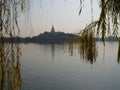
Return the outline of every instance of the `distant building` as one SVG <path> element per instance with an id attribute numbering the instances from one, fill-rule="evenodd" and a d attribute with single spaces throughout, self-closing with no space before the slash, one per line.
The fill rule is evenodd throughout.
<path id="1" fill-rule="evenodd" d="M 55 33 L 55 29 L 53 24 L 52 26 L 51 31 L 51 33 Z"/>

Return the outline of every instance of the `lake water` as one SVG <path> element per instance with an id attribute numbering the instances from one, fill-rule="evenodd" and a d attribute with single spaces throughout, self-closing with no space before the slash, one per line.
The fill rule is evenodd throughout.
<path id="1" fill-rule="evenodd" d="M 101 42 L 97 43 L 98 55 L 96 59 L 95 63 L 92 64 L 82 59 L 78 53 L 78 51 L 74 46 L 74 51 L 73 56 L 70 56 L 68 45 L 54 45 L 26 44 L 22 44 L 21 47 L 22 49 L 21 66 L 22 88 L 22 90 L 120 90 L 120 65 L 117 60 L 118 47 L 118 43 L 117 42 L 111 43 L 106 43 L 104 48 L 104 46 L 103 43 L 99 43 Z"/>

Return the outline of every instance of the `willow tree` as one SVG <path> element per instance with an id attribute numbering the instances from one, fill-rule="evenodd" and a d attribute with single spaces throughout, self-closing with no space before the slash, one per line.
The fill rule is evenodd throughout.
<path id="1" fill-rule="evenodd" d="M 19 30 L 18 20 L 17 20 L 19 15 L 22 11 L 23 14 L 27 8 L 28 4 L 30 0 L 0 0 L 0 90 L 20 90 L 21 86 L 21 80 L 20 63 L 20 56 L 21 52 L 20 51 L 19 44 L 14 44 L 13 41 L 13 36 L 15 36 L 16 29 L 18 31 L 17 35 L 19 35 L 20 29 Z M 11 39 L 11 43 L 5 44 L 4 42 L 4 38 L 5 36 L 9 36 Z"/>
<path id="2" fill-rule="evenodd" d="M 102 37 L 103 42 L 106 35 L 107 31 L 109 35 L 110 34 L 110 30 L 113 30 L 112 33 L 115 37 L 116 36 L 118 35 L 118 31 L 120 20 L 120 0 L 98 0 L 98 4 L 100 8 L 101 11 L 100 12 L 99 19 L 97 21 L 93 21 L 90 23 L 94 23 L 93 22 L 97 24 L 91 24 L 91 28 L 97 27 L 96 32 L 97 30 L 97 34 L 98 36 L 101 32 L 102 36 Z M 82 11 L 83 5 L 85 0 L 80 0 L 80 8 L 81 6 L 79 13 L 79 15 Z M 93 6 L 93 2 L 95 1 L 91 0 L 91 7 Z M 93 12 L 93 8 L 91 8 L 91 15 Z"/>
<path id="3" fill-rule="evenodd" d="M 93 2 L 95 1 L 91 0 L 91 17 L 92 15 L 91 19 L 91 23 L 87 26 L 81 31 L 78 34 L 80 35 L 80 39 L 78 39 L 78 49 L 80 53 L 80 56 L 84 58 L 83 59 L 87 62 L 90 62 L 91 64 L 95 63 L 97 55 L 98 55 L 98 53 L 95 42 L 95 38 L 94 37 L 96 33 L 98 37 L 100 34 L 102 39 L 104 46 L 105 44 L 105 37 L 107 37 L 107 33 L 109 37 L 111 31 L 112 33 L 116 38 L 118 34 L 118 32 L 120 21 L 120 0 L 98 0 L 98 4 L 100 8 L 101 11 L 100 12 L 99 19 L 95 21 L 93 21 Z M 80 9 L 79 14 L 83 13 L 82 12 L 85 0 L 80 0 Z M 120 60 L 120 46 L 119 44 L 118 55 L 118 63 Z M 72 48 L 73 49 L 73 45 L 71 49 L 70 47 L 69 50 L 70 48 L 73 54 Z M 120 45 L 120 41 L 119 39 L 119 43 Z M 71 42 L 70 45 L 72 45 Z M 86 1 L 87 3 L 87 0 Z"/>

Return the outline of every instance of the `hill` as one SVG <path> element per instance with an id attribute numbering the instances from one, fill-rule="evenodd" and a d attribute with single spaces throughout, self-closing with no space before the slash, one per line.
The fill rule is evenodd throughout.
<path id="1" fill-rule="evenodd" d="M 15 37 L 11 39 L 12 38 L 4 38 L 5 43 L 6 42 L 10 42 L 12 39 L 14 43 L 19 43 L 17 42 L 24 43 L 31 43 L 46 44 L 55 44 L 64 43 L 64 42 L 69 40 L 73 38 L 75 35 L 67 33 L 61 32 L 55 32 L 53 33 L 49 32 L 45 32 L 41 34 L 40 34 L 37 36 L 31 37 L 33 38 L 29 37 L 23 38 L 19 37 Z"/>

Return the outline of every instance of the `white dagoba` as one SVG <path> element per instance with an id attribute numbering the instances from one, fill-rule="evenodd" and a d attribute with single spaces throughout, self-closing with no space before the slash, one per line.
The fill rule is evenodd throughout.
<path id="1" fill-rule="evenodd" d="M 55 33 L 55 29 L 53 24 L 52 26 L 51 31 L 51 33 Z"/>

